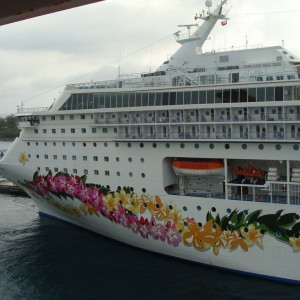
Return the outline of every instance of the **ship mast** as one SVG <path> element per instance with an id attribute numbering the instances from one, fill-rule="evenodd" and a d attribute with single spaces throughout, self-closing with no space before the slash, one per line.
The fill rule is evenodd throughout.
<path id="1" fill-rule="evenodd" d="M 180 31 L 177 31 L 174 35 L 178 43 L 182 45 L 177 51 L 170 59 L 173 66 L 182 67 L 185 59 L 194 55 L 197 49 L 198 54 L 202 52 L 202 47 L 214 27 L 219 20 L 229 20 L 226 16 L 227 13 L 223 14 L 223 7 L 227 2 L 227 0 L 222 0 L 220 4 L 213 10 L 211 10 L 212 4 L 212 0 L 206 0 L 205 3 L 207 10 L 202 10 L 202 14 L 196 14 L 195 19 L 196 20 L 200 19 L 204 21 L 195 31 L 193 34 L 190 34 L 190 30 L 192 26 L 195 26 L 195 24 L 179 25 L 179 27 L 185 27 L 189 30 L 189 34 L 187 38 L 180 38 Z"/>

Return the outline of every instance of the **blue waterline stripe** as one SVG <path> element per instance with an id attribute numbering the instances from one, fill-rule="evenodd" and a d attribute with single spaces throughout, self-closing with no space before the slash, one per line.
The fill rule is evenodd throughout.
<path id="1" fill-rule="evenodd" d="M 132 245 L 126 244 L 128 246 L 134 247 L 139 249 L 143 251 L 147 251 L 153 253 L 168 257 L 172 257 L 172 259 L 176 259 L 182 261 L 199 264 L 207 267 L 212 268 L 223 271 L 239 274 L 246 276 L 256 277 L 265 279 L 270 280 L 296 285 L 300 285 L 300 281 L 284 278 L 265 275 L 243 271 L 236 270 L 217 266 L 197 262 L 193 261 L 164 254 L 149 250 L 143 249 L 141 249 Z M 97 235 L 99 235 L 101 234 L 99 234 L 79 225 L 73 223 L 47 213 L 39 211 L 39 215 L 42 216 L 48 217 L 71 225 L 78 228 L 88 231 Z M 101 236 L 102 237 L 124 244 L 124 243 L 108 237 L 106 236 L 101 235 Z"/>

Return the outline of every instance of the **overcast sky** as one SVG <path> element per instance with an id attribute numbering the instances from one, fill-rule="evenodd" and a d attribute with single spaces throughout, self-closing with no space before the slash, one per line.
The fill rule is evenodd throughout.
<path id="1" fill-rule="evenodd" d="M 118 74 L 119 66 L 121 74 L 139 73 L 154 70 L 179 47 L 172 34 L 179 30 L 177 24 L 195 24 L 194 16 L 204 8 L 205 0 L 107 0 L 102 2 L 11 24 L 0 27 L 0 102 L 0 117 L 16 112 L 17 106 L 24 102 L 24 107 L 42 107 L 51 105 L 54 99 L 58 97 L 66 83 L 95 80 L 114 79 Z M 237 49 L 246 45 L 246 35 L 249 46 L 267 46 L 282 45 L 283 41 L 286 48 L 300 58 L 299 26 L 300 0 L 275 1 L 271 0 L 229 0 L 224 10 L 230 9 L 228 25 L 223 27 L 218 23 L 203 50 L 220 50 L 233 47 Z M 214 5 L 219 4 L 221 0 L 213 0 Z"/>

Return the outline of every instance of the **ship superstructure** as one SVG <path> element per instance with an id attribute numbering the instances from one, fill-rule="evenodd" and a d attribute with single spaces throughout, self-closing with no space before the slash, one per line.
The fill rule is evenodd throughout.
<path id="1" fill-rule="evenodd" d="M 115 80 L 67 85 L 62 95 L 50 108 L 20 109 L 17 114 L 22 132 L 0 162 L 0 172 L 7 178 L 22 186 L 37 203 L 42 213 L 53 216 L 138 247 L 177 257 L 246 273 L 299 283 L 300 219 L 300 146 L 300 60 L 282 46 L 203 53 L 202 46 L 216 23 L 228 20 L 223 8 L 228 0 L 223 0 L 213 11 L 211 1 L 206 1 L 208 13 L 197 16 L 203 22 L 194 33 L 182 38 L 176 33 L 181 48 L 154 72 L 131 76 L 120 76 Z"/>

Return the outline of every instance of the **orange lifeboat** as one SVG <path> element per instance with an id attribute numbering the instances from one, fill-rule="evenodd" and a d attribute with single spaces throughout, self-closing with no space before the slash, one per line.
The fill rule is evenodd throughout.
<path id="1" fill-rule="evenodd" d="M 176 175 L 185 176 L 219 176 L 224 176 L 224 164 L 223 162 L 218 160 L 188 161 L 181 160 L 177 160 L 172 162 L 172 166 L 174 171 Z"/>
<path id="2" fill-rule="evenodd" d="M 248 177 L 262 177 L 266 175 L 267 173 L 267 171 L 260 169 L 258 169 L 252 166 L 249 166 L 244 168 L 242 167 L 236 167 L 232 169 L 234 173 L 236 173 L 238 175 Z"/>

